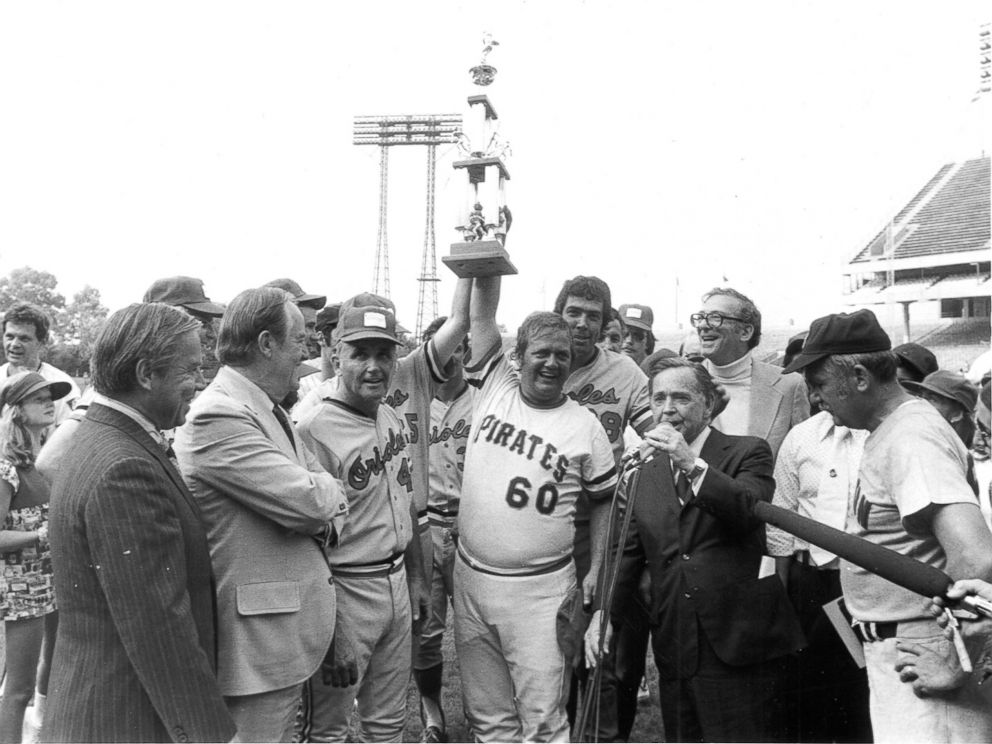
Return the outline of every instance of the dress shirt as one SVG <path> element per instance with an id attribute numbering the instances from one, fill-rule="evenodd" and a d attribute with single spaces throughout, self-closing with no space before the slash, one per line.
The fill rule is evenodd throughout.
<path id="1" fill-rule="evenodd" d="M 775 473 L 776 487 L 773 504 L 840 530 L 844 530 L 848 504 L 856 481 L 867 431 L 850 429 L 835 424 L 831 413 L 821 412 L 792 429 L 784 441 L 776 462 Z M 808 550 L 813 561 L 819 568 L 836 567 L 836 555 L 774 527 L 767 526 L 768 554 L 779 557 L 787 557 L 798 551 Z"/>

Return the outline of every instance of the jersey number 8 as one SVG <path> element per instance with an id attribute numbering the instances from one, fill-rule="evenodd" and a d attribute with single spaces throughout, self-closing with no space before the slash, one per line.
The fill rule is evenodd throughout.
<path id="1" fill-rule="evenodd" d="M 517 476 L 510 481 L 506 495 L 506 501 L 511 507 L 519 509 L 526 507 L 530 500 L 529 490 L 533 487 L 528 478 Z M 549 515 L 553 512 L 559 497 L 558 491 L 553 483 L 545 483 L 537 491 L 535 502 L 535 507 L 542 515 Z"/>

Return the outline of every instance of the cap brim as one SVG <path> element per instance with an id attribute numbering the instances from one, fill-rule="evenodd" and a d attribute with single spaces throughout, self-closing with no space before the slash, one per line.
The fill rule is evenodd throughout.
<path id="1" fill-rule="evenodd" d="M 652 332 L 651 326 L 647 324 L 643 320 L 631 319 L 623 319 L 624 323 L 627 327 L 637 328 L 648 333 Z"/>
<path id="2" fill-rule="evenodd" d="M 401 345 L 401 341 L 394 336 L 384 332 L 371 330 L 363 330 L 350 331 L 347 335 L 343 335 L 337 340 L 345 342 L 352 342 L 362 340 L 378 339 L 388 341 L 397 345 Z"/>
<path id="3" fill-rule="evenodd" d="M 783 369 L 782 374 L 786 374 L 799 371 L 812 364 L 830 355 L 830 352 L 821 352 L 810 354 L 800 352 L 789 365 Z"/>
<path id="4" fill-rule="evenodd" d="M 207 301 L 202 302 L 197 302 L 185 303 L 180 306 L 191 311 L 215 317 L 220 317 L 224 315 L 225 310 L 221 305 Z"/>
<path id="5" fill-rule="evenodd" d="M 323 296 L 306 293 L 294 298 L 293 302 L 299 305 L 311 306 L 315 307 L 319 310 L 325 308 L 327 297 Z"/>

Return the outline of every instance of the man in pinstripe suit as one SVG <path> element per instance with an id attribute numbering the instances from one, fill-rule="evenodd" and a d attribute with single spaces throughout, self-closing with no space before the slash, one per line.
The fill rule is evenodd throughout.
<path id="1" fill-rule="evenodd" d="M 72 441 L 53 485 L 50 518 L 53 566 L 60 619 L 42 738 L 46 741 L 229 741 L 237 732 L 216 680 L 216 619 L 210 557 L 199 512 L 172 461 L 162 431 L 183 424 L 195 392 L 203 386 L 199 322 L 169 306 L 153 303 L 128 306 L 110 316 L 96 343 L 93 355 L 93 382 L 98 394 Z"/>

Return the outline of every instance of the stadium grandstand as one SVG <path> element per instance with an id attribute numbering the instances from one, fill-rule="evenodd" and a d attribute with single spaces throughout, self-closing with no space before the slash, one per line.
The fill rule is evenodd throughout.
<path id="1" fill-rule="evenodd" d="M 903 208 L 848 262 L 843 276 L 844 305 L 873 309 L 896 343 L 912 340 L 934 350 L 942 367 L 958 370 L 989 348 L 990 334 L 990 162 L 989 156 L 943 165 Z"/>

